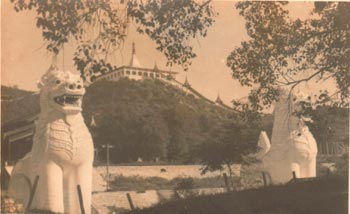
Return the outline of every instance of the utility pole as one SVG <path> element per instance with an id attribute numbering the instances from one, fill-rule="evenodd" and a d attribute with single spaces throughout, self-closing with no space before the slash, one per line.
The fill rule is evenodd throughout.
<path id="1" fill-rule="evenodd" d="M 108 193 L 109 189 L 109 176 L 110 178 L 109 174 L 110 176 L 109 171 L 109 161 L 110 157 L 109 150 L 110 148 L 114 148 L 115 147 L 111 145 L 107 143 L 108 144 L 102 145 L 102 148 L 106 148 L 106 175 L 107 173 L 106 178 L 106 190 Z"/>

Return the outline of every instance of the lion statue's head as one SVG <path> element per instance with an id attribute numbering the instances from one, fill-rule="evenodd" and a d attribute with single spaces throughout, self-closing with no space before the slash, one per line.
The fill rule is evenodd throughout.
<path id="1" fill-rule="evenodd" d="M 283 114 L 287 114 L 289 116 L 296 113 L 296 112 L 300 112 L 302 110 L 302 106 L 301 104 L 305 101 L 307 101 L 309 96 L 301 91 L 296 91 L 298 92 L 287 90 L 288 89 L 279 88 L 279 99 L 274 104 L 275 108 L 275 112 L 279 110 L 283 110 Z"/>
<path id="2" fill-rule="evenodd" d="M 57 111 L 61 112 L 65 114 L 74 114 L 82 112 L 81 104 L 82 106 L 82 98 L 85 93 L 85 91 L 82 78 L 79 75 L 66 71 L 59 70 L 57 67 L 51 66 L 38 82 L 38 86 L 40 90 L 40 99 L 41 111 Z"/>

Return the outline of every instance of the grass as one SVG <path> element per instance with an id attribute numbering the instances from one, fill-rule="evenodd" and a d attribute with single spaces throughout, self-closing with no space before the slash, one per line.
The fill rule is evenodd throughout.
<path id="1" fill-rule="evenodd" d="M 326 178 L 293 183 L 281 186 L 272 186 L 215 195 L 203 196 L 174 201 L 146 209 L 134 211 L 133 214 L 218 214 L 216 213 L 225 214 L 237 213 L 242 214 L 332 214 L 346 214 L 348 210 L 348 180 L 347 176 L 334 176 Z"/>

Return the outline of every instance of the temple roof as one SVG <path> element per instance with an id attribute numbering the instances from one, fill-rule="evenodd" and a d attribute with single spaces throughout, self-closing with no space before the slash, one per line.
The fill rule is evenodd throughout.
<path id="1" fill-rule="evenodd" d="M 142 68 L 141 67 L 141 65 L 136 55 L 136 51 L 135 44 L 133 41 L 132 46 L 132 54 L 129 66 L 132 67 Z"/>

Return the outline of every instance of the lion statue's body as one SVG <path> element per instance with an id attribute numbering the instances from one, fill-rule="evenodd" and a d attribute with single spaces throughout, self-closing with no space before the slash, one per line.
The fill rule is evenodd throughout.
<path id="1" fill-rule="evenodd" d="M 12 196 L 26 205 L 29 200 L 29 192 L 36 176 L 40 176 L 32 203 L 31 209 L 61 213 L 80 213 L 80 207 L 77 189 L 77 185 L 81 186 L 85 212 L 90 214 L 92 181 L 93 144 L 91 136 L 84 122 L 81 112 L 81 108 L 82 98 L 85 92 L 82 79 L 80 77 L 69 72 L 64 72 L 54 68 L 50 68 L 48 72 L 42 77 L 38 85 L 40 89 L 40 101 L 41 111 L 36 125 L 32 149 L 30 153 L 17 163 L 12 173 L 10 182 L 9 191 Z"/>

